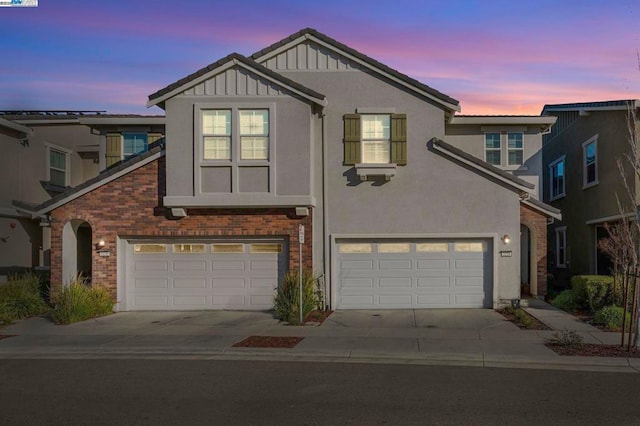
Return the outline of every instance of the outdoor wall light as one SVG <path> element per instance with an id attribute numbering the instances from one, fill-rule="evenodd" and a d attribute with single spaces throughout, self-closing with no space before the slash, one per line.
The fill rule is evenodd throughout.
<path id="1" fill-rule="evenodd" d="M 96 245 L 96 249 L 99 250 L 103 250 L 106 246 L 106 241 L 104 239 L 100 239 Z"/>
<path id="2" fill-rule="evenodd" d="M 509 244 L 510 242 L 510 236 L 507 234 L 505 234 L 502 238 L 502 239 L 505 244 Z"/>

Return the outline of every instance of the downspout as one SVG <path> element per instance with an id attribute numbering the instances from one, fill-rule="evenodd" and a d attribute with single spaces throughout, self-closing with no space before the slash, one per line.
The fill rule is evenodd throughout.
<path id="1" fill-rule="evenodd" d="M 321 116 L 322 120 L 322 141 L 321 145 L 322 153 L 322 182 L 323 228 L 324 256 L 324 279 L 325 309 L 332 304 L 329 302 L 332 300 L 331 287 L 330 237 L 329 232 L 328 196 L 327 169 L 328 158 L 327 149 L 327 123 L 326 106 L 322 108 Z"/>

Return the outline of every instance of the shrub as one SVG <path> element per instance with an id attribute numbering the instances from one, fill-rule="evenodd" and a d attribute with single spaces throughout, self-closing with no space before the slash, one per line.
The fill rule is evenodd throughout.
<path id="1" fill-rule="evenodd" d="M 52 315 L 53 321 L 57 324 L 68 324 L 110 314 L 113 310 L 114 303 L 105 287 L 98 285 L 89 286 L 87 281 L 78 278 L 68 286 L 63 287 L 61 291 L 54 297 L 54 307 L 52 311 Z"/>
<path id="2" fill-rule="evenodd" d="M 279 319 L 293 325 L 300 325 L 299 296 L 299 271 L 290 271 L 285 276 L 280 286 L 276 289 L 275 302 L 275 307 L 276 313 Z M 303 270 L 302 279 L 303 286 L 302 315 L 303 318 L 318 307 L 319 299 L 318 294 L 318 278 L 313 275 L 312 271 L 308 270 Z"/>
<path id="3" fill-rule="evenodd" d="M 547 343 L 556 345 L 565 346 L 578 346 L 582 345 L 584 338 L 575 331 L 571 330 L 564 329 L 563 331 L 554 333 L 551 337 L 547 339 Z"/>
<path id="4" fill-rule="evenodd" d="M 606 306 L 596 311 L 594 318 L 595 323 L 604 327 L 608 329 L 616 331 L 621 329 L 622 325 L 622 319 L 624 311 L 622 307 L 614 306 Z M 631 317 L 629 313 L 627 313 L 627 322 L 629 322 Z"/>
<path id="5" fill-rule="evenodd" d="M 576 307 L 575 298 L 572 290 L 565 290 L 559 294 L 552 300 L 551 304 L 556 307 L 565 311 L 570 312 L 575 311 Z"/>
<path id="6" fill-rule="evenodd" d="M 597 311 L 608 303 L 613 303 L 612 298 L 613 278 L 609 276 L 589 275 L 578 275 L 571 278 L 571 286 L 575 297 L 575 301 L 578 307 L 583 309 L 587 309 L 593 312 Z"/>
<path id="7" fill-rule="evenodd" d="M 34 274 L 28 273 L 22 275 L 10 277 L 8 284 L 0 287 L 0 325 L 12 323 L 15 319 L 22 319 L 42 314 L 48 311 L 49 307 L 41 296 L 40 285 L 40 279 Z"/>

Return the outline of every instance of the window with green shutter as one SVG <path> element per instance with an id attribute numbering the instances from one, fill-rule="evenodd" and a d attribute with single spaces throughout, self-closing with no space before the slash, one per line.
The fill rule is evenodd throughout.
<path id="1" fill-rule="evenodd" d="M 367 164 L 380 164 L 393 163 L 399 165 L 407 165 L 407 145 L 406 114 L 347 114 L 343 117 L 344 121 L 344 165 Z"/>

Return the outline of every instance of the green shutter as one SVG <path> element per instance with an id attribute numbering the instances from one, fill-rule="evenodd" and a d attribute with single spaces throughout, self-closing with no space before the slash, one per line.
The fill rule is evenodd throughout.
<path id="1" fill-rule="evenodd" d="M 117 134 L 106 134 L 106 166 L 108 167 L 120 161 L 122 156 L 121 151 L 122 142 L 121 140 L 121 136 L 118 132 Z"/>
<path id="2" fill-rule="evenodd" d="M 150 145 L 158 140 L 164 136 L 160 133 L 149 133 L 148 136 L 148 145 Z"/>
<path id="3" fill-rule="evenodd" d="M 407 128 L 406 130 L 407 121 L 406 114 L 393 114 L 391 117 L 391 162 L 400 165 L 407 165 Z"/>
<path id="4" fill-rule="evenodd" d="M 354 165 L 361 162 L 361 141 L 360 118 L 359 114 L 346 114 L 344 117 L 344 165 Z"/>

